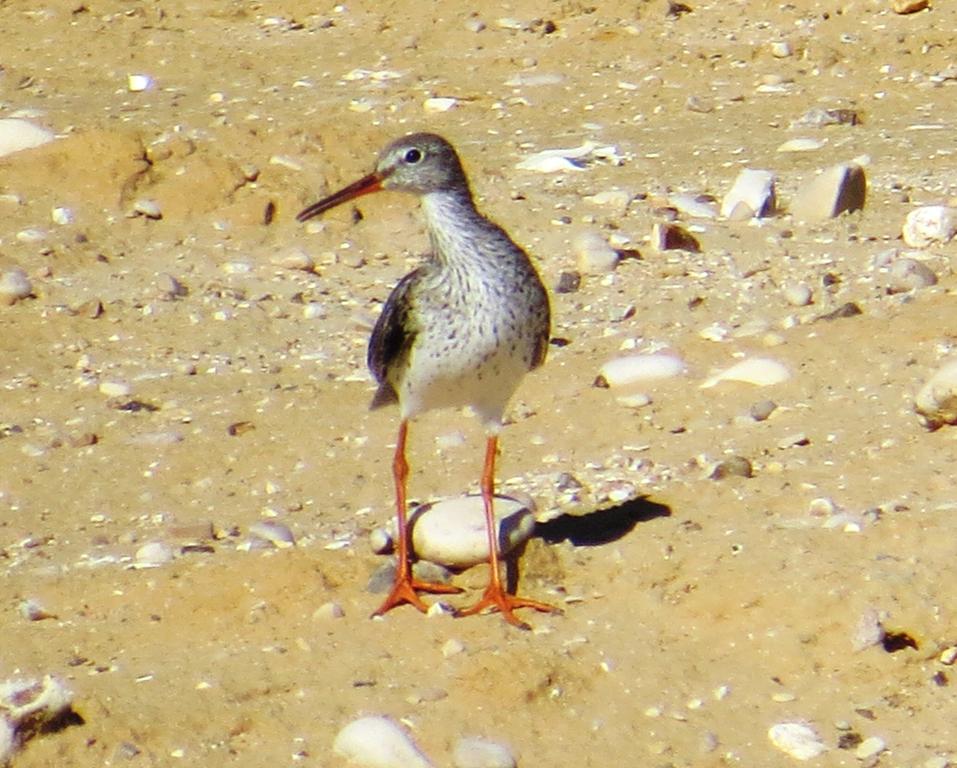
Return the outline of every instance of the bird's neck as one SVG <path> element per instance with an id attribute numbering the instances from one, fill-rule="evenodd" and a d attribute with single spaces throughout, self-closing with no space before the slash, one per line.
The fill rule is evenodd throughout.
<path id="1" fill-rule="evenodd" d="M 463 261 L 474 262 L 483 256 L 483 233 L 494 227 L 476 208 L 468 189 L 454 189 L 429 192 L 421 197 L 421 206 L 425 217 L 436 258 L 441 262 L 450 265 L 455 265 Z"/>

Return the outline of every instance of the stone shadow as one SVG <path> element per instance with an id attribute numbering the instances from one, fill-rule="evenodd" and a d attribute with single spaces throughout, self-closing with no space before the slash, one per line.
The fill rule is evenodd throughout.
<path id="1" fill-rule="evenodd" d="M 536 524 L 535 536 L 552 545 L 566 540 L 576 546 L 601 546 L 618 540 L 630 533 L 637 524 L 650 521 L 658 518 L 671 516 L 671 507 L 652 501 L 647 497 L 643 496 L 618 505 L 581 515 L 564 514 L 548 522 Z"/>

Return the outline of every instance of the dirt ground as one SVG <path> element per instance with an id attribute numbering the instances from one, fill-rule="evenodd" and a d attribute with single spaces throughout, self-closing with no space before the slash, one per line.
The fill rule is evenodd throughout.
<path id="1" fill-rule="evenodd" d="M 0 269 L 21 266 L 33 281 L 34 297 L 0 309 L 0 680 L 54 674 L 72 688 L 81 723 L 29 741 L 14 765 L 342 766 L 331 745 L 339 728 L 364 713 L 399 718 L 437 766 L 449 766 L 455 741 L 474 734 L 510 745 L 522 766 L 765 766 L 795 763 L 767 737 L 774 723 L 807 723 L 827 747 L 817 765 L 944 766 L 957 755 L 952 670 L 938 657 L 957 642 L 953 529 L 957 427 L 927 432 L 912 412 L 913 395 L 957 343 L 953 244 L 919 253 L 940 282 L 917 292 L 890 293 L 882 254 L 901 249 L 900 224 L 917 203 L 945 202 L 956 194 L 953 151 L 957 10 L 941 0 L 920 14 L 896 15 L 884 0 L 774 4 L 697 0 L 669 15 L 666 2 L 513 2 L 495 8 L 455 3 L 132 2 L 0 3 L 0 117 L 25 116 L 59 135 L 52 143 L 0 159 Z M 363 199 L 307 228 L 293 218 L 303 205 L 368 171 L 384 142 L 413 129 L 440 132 L 458 146 L 481 207 L 534 255 L 549 288 L 576 265 L 574 237 L 593 229 L 636 252 L 609 275 L 585 275 L 577 292 L 553 294 L 554 336 L 566 340 L 522 386 L 502 437 L 501 488 L 533 495 L 546 523 L 520 563 L 522 593 L 561 606 L 562 616 L 528 615 L 533 631 L 514 630 L 497 617 L 426 617 L 407 607 L 370 621 L 381 598 L 366 586 L 386 560 L 371 553 L 366 536 L 393 515 L 390 467 L 397 412 L 366 410 L 373 387 L 363 364 L 369 324 L 392 286 L 428 248 L 414 199 L 391 193 Z M 658 252 L 646 241 L 673 192 L 723 196 L 742 167 L 774 170 L 783 204 L 818 168 L 865 157 L 869 188 L 864 211 L 810 226 L 782 214 L 757 224 L 678 217 L 701 241 L 701 253 Z M 477 489 L 483 435 L 472 417 L 443 411 L 416 421 L 410 435 L 413 498 L 427 501 Z M 664 349 L 682 356 L 688 372 L 645 388 L 651 404 L 631 408 L 594 382 L 602 363 L 623 354 Z M 580 172 L 542 174 L 515 168 L 530 153 L 589 141 L 617 148 L 621 163 L 596 161 Z M 731 383 L 701 389 L 708 374 L 754 354 L 784 362 L 792 378 L 770 387 Z M 298 543 L 281 549 L 250 546 L 249 526 L 266 518 L 288 525 Z M 859 125 L 791 127 L 813 107 L 855 109 Z M 131 568 L 137 550 L 151 541 L 169 544 L 176 558 L 157 568 Z M 753 477 L 710 478 L 715 463 L 736 455 L 751 461 Z M 470 605 L 485 582 L 480 567 L 456 577 Z M 611 189 L 632 195 L 630 205 L 602 206 L 585 199 Z M 795 308 L 783 295 L 792 283 L 812 288 L 813 304 Z M 821 140 L 815 151 L 777 152 L 792 137 Z M 887 632 L 883 643 L 860 647 L 876 615 Z M 859 760 L 860 741 L 880 737 L 887 750 Z M 832 321 L 819 318 L 852 301 L 862 313 Z M 52 616 L 30 622 L 20 609 L 30 599 Z M 426 98 L 456 98 L 448 112 L 427 111 Z M 778 409 L 756 422 L 749 409 L 769 399 Z M 128 75 L 149 75 L 150 88 L 131 92 Z M 306 253 L 317 263 L 313 272 L 289 268 Z M 153 200 L 163 218 L 132 214 Z M 73 221 L 54 223 L 53 208 L 69 208 Z"/>

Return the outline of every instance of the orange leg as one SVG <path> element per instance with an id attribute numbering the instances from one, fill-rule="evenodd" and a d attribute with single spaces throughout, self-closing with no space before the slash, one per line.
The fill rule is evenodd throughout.
<path id="1" fill-rule="evenodd" d="M 398 532 L 396 572 L 393 587 L 385 601 L 372 615 L 377 616 L 382 615 L 393 608 L 406 603 L 410 604 L 423 612 L 428 611 L 428 605 L 419 598 L 417 591 L 444 594 L 461 593 L 461 589 L 451 585 L 416 581 L 412 578 L 409 534 L 406 515 L 406 492 L 409 469 L 405 456 L 406 439 L 408 430 L 408 421 L 402 420 L 400 424 L 393 464 L 393 472 L 395 484 Z"/>
<path id="2" fill-rule="evenodd" d="M 540 611 L 554 613 L 556 609 L 547 604 L 508 594 L 503 587 L 500 575 L 497 539 L 497 527 L 493 509 L 494 487 L 494 467 L 497 450 L 497 436 L 492 435 L 487 438 L 486 454 L 481 483 L 481 488 L 485 512 L 489 550 L 490 580 L 482 598 L 477 604 L 460 612 L 461 616 L 476 614 L 486 609 L 498 610 L 509 623 L 522 629 L 530 629 L 529 625 L 514 615 L 514 609 L 526 607 Z"/>

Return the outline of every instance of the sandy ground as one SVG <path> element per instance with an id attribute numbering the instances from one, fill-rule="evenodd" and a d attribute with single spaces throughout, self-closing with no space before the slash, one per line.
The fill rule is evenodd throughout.
<path id="1" fill-rule="evenodd" d="M 953 244 L 919 254 L 941 279 L 936 287 L 889 295 L 879 256 L 894 248 L 907 211 L 957 194 L 953 171 L 955 10 L 946 3 L 903 17 L 878 0 L 764 4 L 703 0 L 675 17 L 663 2 L 514 2 L 500 8 L 402 1 L 305 8 L 299 3 L 90 2 L 0 5 L 0 116 L 25 115 L 60 135 L 53 144 L 0 159 L 0 268 L 20 266 L 32 277 L 35 297 L 0 309 L 0 679 L 55 674 L 71 687 L 82 723 L 30 741 L 15 765 L 342 765 L 330 746 L 341 726 L 368 712 L 400 718 L 436 765 L 448 765 L 458 737 L 478 734 L 510 745 L 522 766 L 691 766 L 791 764 L 766 735 L 776 722 L 808 723 L 829 749 L 814 763 L 855 766 L 860 740 L 879 736 L 887 750 L 863 763 L 941 768 L 956 753 L 951 671 L 937 656 L 957 641 L 952 528 L 957 428 L 927 432 L 912 413 L 912 395 L 955 347 Z M 481 206 L 533 254 L 549 287 L 576 264 L 571 241 L 584 229 L 624 237 L 637 252 L 609 276 L 585 276 L 580 291 L 553 295 L 554 335 L 567 340 L 521 388 L 502 440 L 499 480 L 562 517 L 532 541 L 521 563 L 522 593 L 562 606 L 563 616 L 528 615 L 533 632 L 516 631 L 497 617 L 427 618 L 408 608 L 369 620 L 381 597 L 365 588 L 384 560 L 369 552 L 367 532 L 390 519 L 395 410 L 366 411 L 372 387 L 363 365 L 368 323 L 391 288 L 428 247 L 413 200 L 394 194 L 365 199 L 308 230 L 293 219 L 302 205 L 367 171 L 384 141 L 422 128 L 444 134 L 459 147 Z M 703 252 L 657 252 L 645 242 L 671 191 L 723 195 L 743 166 L 775 170 L 783 202 L 820 167 L 867 156 L 867 208 L 827 223 L 692 221 Z M 414 424 L 412 497 L 431 500 L 476 489 L 482 434 L 470 416 L 436 412 Z M 652 404 L 631 409 L 593 383 L 601 364 L 625 351 L 671 350 L 687 361 L 687 374 L 646 387 Z M 588 141 L 616 147 L 624 160 L 546 176 L 514 167 L 531 152 Z M 776 386 L 700 383 L 744 354 L 774 357 L 793 376 Z M 247 547 L 249 526 L 266 517 L 290 526 L 298 546 L 266 550 Z M 813 107 L 857 109 L 861 124 L 794 130 L 790 125 Z M 158 569 L 131 569 L 133 555 L 147 542 L 166 542 L 177 558 Z M 732 455 L 749 459 L 755 476 L 710 480 L 713 464 Z M 592 205 L 585 197 L 616 188 L 636 196 L 627 208 Z M 883 644 L 854 649 L 875 615 L 890 634 Z M 813 288 L 812 305 L 791 307 L 781 291 L 794 282 Z M 776 147 L 796 136 L 823 140 L 818 151 L 780 154 Z M 485 580 L 477 568 L 458 577 L 472 603 Z M 768 398 L 779 406 L 767 421 L 751 420 L 748 409 Z M 317 261 L 313 274 L 282 265 L 302 251 Z M 141 200 L 155 200 L 163 219 L 128 215 Z M 850 301 L 863 313 L 829 322 L 818 318 Z M 32 599 L 54 616 L 29 622 L 19 608 Z M 425 112 L 429 97 L 458 98 L 449 112 Z M 129 73 L 153 77 L 148 90 L 129 92 Z M 55 206 L 70 208 L 73 223 L 52 223 Z M 569 498 L 567 473 L 582 484 L 581 502 Z M 794 53 L 776 59 L 770 44 L 785 39 Z M 714 324 L 728 331 L 724 342 L 700 335 Z M 332 601 L 345 611 L 337 620 L 316 609 Z"/>

